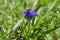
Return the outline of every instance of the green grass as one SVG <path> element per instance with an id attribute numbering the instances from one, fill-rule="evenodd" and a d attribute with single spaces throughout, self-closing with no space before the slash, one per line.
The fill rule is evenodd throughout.
<path id="1" fill-rule="evenodd" d="M 60 0 L 0 0 L 0 40 L 58 40 L 56 39 L 60 38 L 60 27 L 59 29 L 60 25 Z M 21 14 L 28 9 L 31 8 L 33 10 L 37 11 L 37 15 L 36 16 L 32 18 L 30 23 L 28 23 L 28 20 L 24 18 L 25 17 Z M 28 31 L 29 29 L 29 33 Z"/>

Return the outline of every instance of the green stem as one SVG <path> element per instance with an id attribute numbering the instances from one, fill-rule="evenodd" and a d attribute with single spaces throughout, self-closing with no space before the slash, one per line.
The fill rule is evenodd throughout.
<path id="1" fill-rule="evenodd" d="M 28 20 L 28 26 L 27 35 L 26 40 L 29 40 L 30 28 L 30 20 Z"/>
<path id="2" fill-rule="evenodd" d="M 28 21 L 28 34 L 30 31 L 30 21 Z"/>

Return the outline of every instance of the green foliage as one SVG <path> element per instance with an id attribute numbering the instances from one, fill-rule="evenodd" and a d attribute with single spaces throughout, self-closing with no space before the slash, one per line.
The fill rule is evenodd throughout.
<path id="1" fill-rule="evenodd" d="M 0 0 L 0 40 L 57 40 L 60 36 L 60 31 L 58 30 L 60 30 L 59 26 L 60 28 L 60 0 Z M 25 19 L 23 15 L 21 14 L 28 9 L 31 8 L 33 8 L 31 9 L 37 11 L 37 15 L 30 20 Z"/>

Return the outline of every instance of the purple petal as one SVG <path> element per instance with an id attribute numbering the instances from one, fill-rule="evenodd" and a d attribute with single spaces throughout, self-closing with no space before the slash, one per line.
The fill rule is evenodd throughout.
<path id="1" fill-rule="evenodd" d="M 29 9 L 25 12 L 23 12 L 23 16 L 25 17 L 34 16 L 38 13 L 37 12 L 32 10 L 33 9 Z"/>
<path id="2" fill-rule="evenodd" d="M 27 12 L 23 12 L 23 16 L 26 16 L 27 14 Z"/>
<path id="3" fill-rule="evenodd" d="M 32 9 L 28 9 L 27 12 L 30 14 L 33 12 Z"/>
<path id="4" fill-rule="evenodd" d="M 31 15 L 34 16 L 37 14 L 36 10 L 35 12 L 34 10 Z"/>

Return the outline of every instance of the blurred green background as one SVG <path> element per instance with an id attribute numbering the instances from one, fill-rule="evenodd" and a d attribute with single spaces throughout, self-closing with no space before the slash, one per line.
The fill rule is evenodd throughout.
<path id="1" fill-rule="evenodd" d="M 55 25 L 60 26 L 60 0 L 0 0 L 0 40 L 21 40 L 19 39 L 19 33 L 18 32 L 21 32 L 19 31 L 20 29 L 19 28 L 21 26 L 17 27 L 17 29 L 11 33 L 10 33 L 11 29 L 14 28 L 14 26 L 18 22 L 18 20 L 20 20 L 21 18 L 23 18 L 23 15 L 22 14 L 24 11 L 26 11 L 28 8 L 32 8 L 34 11 L 37 7 L 39 7 L 37 11 L 40 16 L 38 16 L 38 18 L 40 17 L 40 18 L 44 18 L 43 20 L 41 20 L 41 24 L 43 21 L 47 21 L 48 23 L 47 24 L 44 23 L 43 25 L 45 26 L 46 25 L 48 26 L 49 29 L 54 28 L 53 26 Z M 55 35 L 57 35 L 57 38 L 55 38 L 59 40 L 60 37 L 60 28 L 57 29 L 57 30 L 54 31 L 54 33 L 50 33 L 50 34 L 48 34 L 45 36 L 45 40 L 55 40 L 53 39 L 54 37 L 52 38 L 52 36 L 50 36 L 50 34 L 53 35 L 55 33 Z M 25 25 L 23 21 L 22 24 L 20 24 L 24 26 Z M 49 18 L 52 18 L 52 21 L 49 21 L 50 20 Z M 44 14 L 46 17 L 45 18 L 43 17 Z M 36 40 L 36 39 L 33 39 L 33 40 Z M 38 20 L 40 20 L 39 18 Z M 56 22 L 56 20 L 58 21 Z M 55 22 L 57 23 L 55 24 Z M 30 40 L 32 40 L 31 38 Z M 41 28 L 44 29 L 44 28 Z M 42 5 L 44 5 L 42 6 Z M 42 15 L 42 17 L 41 16 Z M 47 12 L 48 12 L 48 13 Z M 47 14 L 46 13 L 47 13 Z M 57 17 L 58 16 L 58 17 Z M 23 28 L 23 27 L 22 27 Z M 10 36 L 9 36 L 10 35 Z"/>

